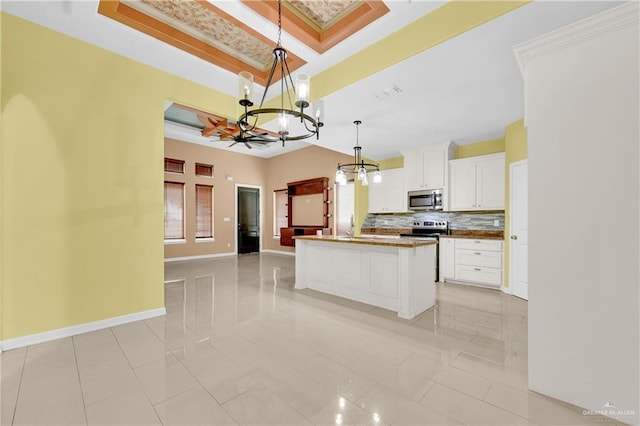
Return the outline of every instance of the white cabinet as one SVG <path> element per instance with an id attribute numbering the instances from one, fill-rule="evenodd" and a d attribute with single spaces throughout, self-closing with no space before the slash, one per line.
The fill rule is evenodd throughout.
<path id="1" fill-rule="evenodd" d="M 397 312 L 400 318 L 411 319 L 433 306 L 435 302 L 435 263 L 437 246 L 433 244 L 414 246 L 379 245 L 375 243 L 318 239 L 314 238 L 296 240 L 295 273 L 295 289 L 309 288 L 318 291 L 365 303 Z"/>
<path id="2" fill-rule="evenodd" d="M 442 188 L 446 187 L 447 183 L 447 169 L 449 160 L 454 158 L 455 146 L 452 142 L 443 144 L 431 145 L 402 152 L 404 159 L 405 181 L 405 187 L 407 191 Z"/>
<path id="3" fill-rule="evenodd" d="M 441 236 L 439 240 L 439 270 L 440 280 L 444 281 L 447 279 L 455 279 L 455 239 Z"/>
<path id="4" fill-rule="evenodd" d="M 401 167 L 396 169 L 381 170 L 382 178 L 382 182 L 377 184 L 370 181 L 368 188 L 369 194 L 369 213 L 376 213 L 407 212 L 407 194 L 404 188 L 404 171 Z"/>
<path id="5" fill-rule="evenodd" d="M 504 210 L 505 184 L 505 153 L 494 154 L 449 161 L 449 210 L 454 211 L 489 210 Z"/>
<path id="6" fill-rule="evenodd" d="M 442 281 L 456 281 L 494 287 L 502 286 L 503 268 L 503 242 L 499 240 L 473 239 L 447 238 L 440 238 L 440 274 Z"/>

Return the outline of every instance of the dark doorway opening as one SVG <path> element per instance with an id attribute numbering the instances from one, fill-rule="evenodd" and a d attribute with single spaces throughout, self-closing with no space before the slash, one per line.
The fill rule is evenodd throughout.
<path id="1" fill-rule="evenodd" d="M 244 187 L 237 187 L 237 193 L 238 215 L 237 219 L 238 227 L 238 233 L 237 237 L 239 254 L 248 253 L 259 252 L 260 248 L 260 191 L 258 188 Z"/>

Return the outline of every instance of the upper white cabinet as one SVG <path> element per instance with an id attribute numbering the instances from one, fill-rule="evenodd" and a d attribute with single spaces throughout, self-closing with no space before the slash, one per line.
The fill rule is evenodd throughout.
<path id="1" fill-rule="evenodd" d="M 487 210 L 504 210 L 505 184 L 505 153 L 499 153 L 449 161 L 449 210 L 454 211 Z"/>
<path id="2" fill-rule="evenodd" d="M 368 187 L 369 191 L 369 213 L 376 213 L 407 212 L 407 194 L 404 185 L 404 170 L 401 168 L 381 170 L 382 178 L 382 182 L 377 184 L 371 182 Z"/>
<path id="3" fill-rule="evenodd" d="M 404 157 L 405 185 L 406 191 L 410 191 L 426 189 L 444 188 L 447 184 L 447 171 L 448 161 L 454 157 L 455 149 L 455 145 L 451 142 L 447 143 L 427 146 L 401 152 Z"/>

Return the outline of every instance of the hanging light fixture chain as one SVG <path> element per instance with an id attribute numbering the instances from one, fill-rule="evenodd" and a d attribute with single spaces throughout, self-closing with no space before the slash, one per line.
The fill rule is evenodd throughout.
<path id="1" fill-rule="evenodd" d="M 278 33 L 277 46 L 280 47 L 281 47 L 281 33 L 282 29 L 281 16 L 281 0 L 278 0 Z"/>

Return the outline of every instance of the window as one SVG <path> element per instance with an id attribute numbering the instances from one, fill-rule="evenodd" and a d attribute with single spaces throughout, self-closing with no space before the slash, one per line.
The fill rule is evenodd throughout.
<path id="1" fill-rule="evenodd" d="M 278 190 L 275 190 L 273 195 L 274 205 L 274 215 L 273 213 L 274 220 L 273 224 L 274 230 L 274 236 L 279 238 L 280 234 L 280 229 L 288 227 L 288 193 L 287 189 L 282 189 Z"/>
<path id="2" fill-rule="evenodd" d="M 334 224 L 336 235 L 347 235 L 353 217 L 354 209 L 354 181 L 350 181 L 345 185 L 335 185 L 335 195 L 336 199 L 335 206 L 335 220 Z"/>
<path id="3" fill-rule="evenodd" d="M 164 208 L 165 217 L 164 228 L 165 240 L 184 240 L 184 183 L 170 182 L 164 182 L 165 203 Z"/>
<path id="4" fill-rule="evenodd" d="M 196 163 L 195 168 L 195 173 L 197 176 L 212 177 L 213 177 L 213 166 L 211 165 L 206 164 Z"/>
<path id="5" fill-rule="evenodd" d="M 196 185 L 196 239 L 203 238 L 213 238 L 213 186 L 203 185 Z"/>
<path id="6" fill-rule="evenodd" d="M 165 164 L 164 168 L 165 172 L 177 173 L 184 174 L 184 161 L 180 160 L 165 158 Z"/>

